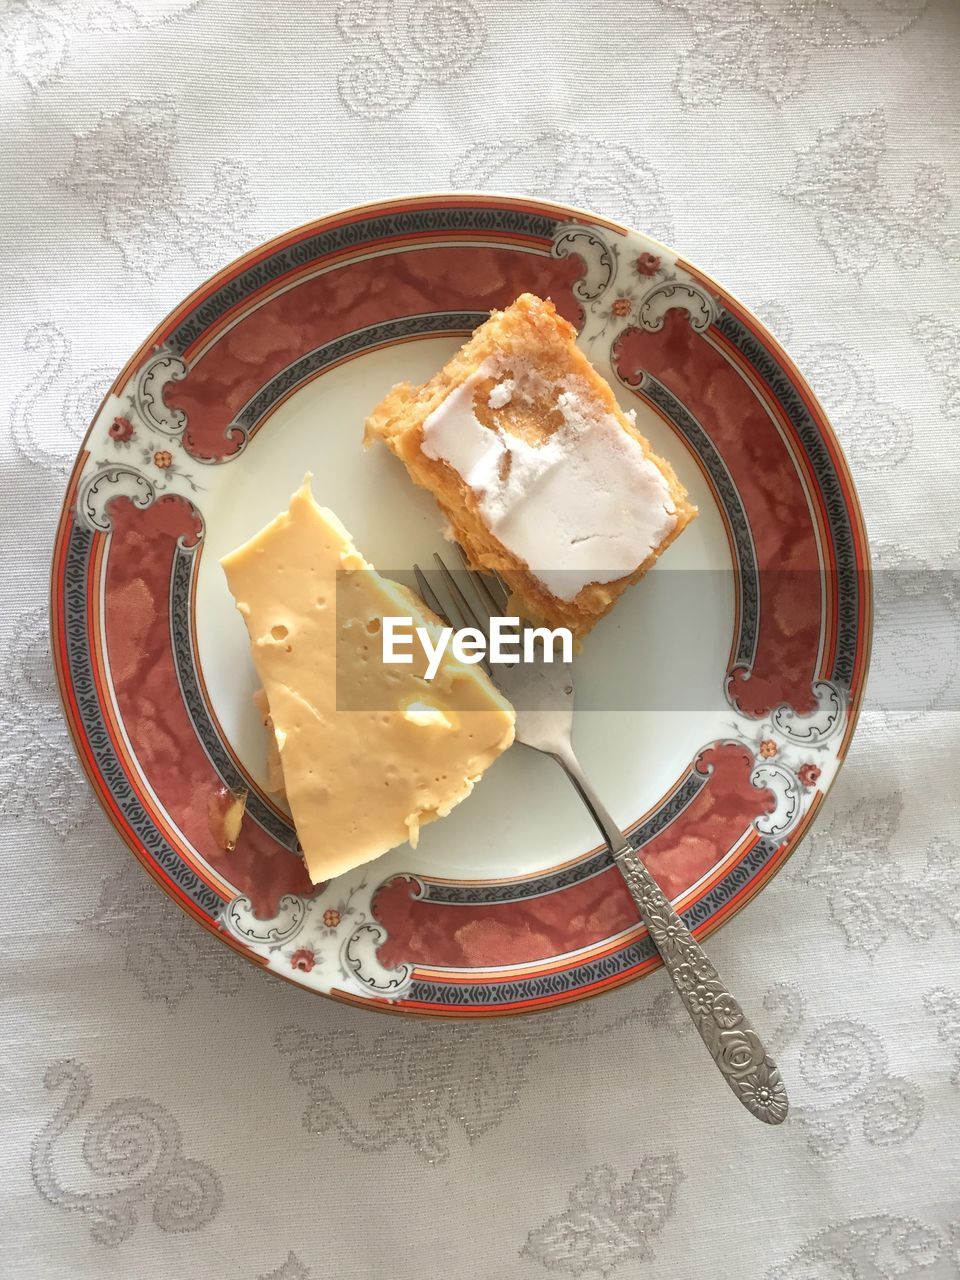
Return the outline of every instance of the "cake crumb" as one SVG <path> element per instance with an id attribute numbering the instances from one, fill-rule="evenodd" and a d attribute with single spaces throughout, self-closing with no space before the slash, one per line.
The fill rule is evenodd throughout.
<path id="1" fill-rule="evenodd" d="M 493 387 L 489 393 L 488 402 L 490 409 L 497 410 L 502 408 L 511 401 L 515 390 L 515 383 L 513 379 L 506 379 Z"/>

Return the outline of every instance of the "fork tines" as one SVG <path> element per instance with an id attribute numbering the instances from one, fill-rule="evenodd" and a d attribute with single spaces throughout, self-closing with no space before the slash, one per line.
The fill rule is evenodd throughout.
<path id="1" fill-rule="evenodd" d="M 414 565 L 415 578 L 422 597 L 433 611 L 452 626 L 477 628 L 489 641 L 488 628 L 490 616 L 501 616 L 506 607 L 507 592 L 499 578 L 495 578 L 495 585 L 502 598 L 498 600 L 490 583 L 484 575 L 471 568 L 461 547 L 455 543 L 463 574 L 469 583 L 477 602 L 471 601 L 458 582 L 457 578 L 438 553 L 433 553 L 439 576 L 437 585 L 445 588 L 446 604 L 442 603 L 440 597 L 419 565 Z"/>

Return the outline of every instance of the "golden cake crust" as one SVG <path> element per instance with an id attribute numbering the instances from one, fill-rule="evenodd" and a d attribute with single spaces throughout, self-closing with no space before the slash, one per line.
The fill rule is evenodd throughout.
<path id="1" fill-rule="evenodd" d="M 642 577 L 697 513 L 669 462 L 659 457 L 619 407 L 611 388 L 576 345 L 576 329 L 558 314 L 552 302 L 524 293 L 505 311 L 495 311 L 435 376 L 419 387 L 404 383 L 395 386 L 365 421 L 365 444 L 380 438 L 405 465 L 413 481 L 433 494 L 474 568 L 495 570 L 511 590 L 511 607 L 533 621 L 569 628 L 578 641 L 606 614 L 627 587 Z M 428 416 L 490 357 L 506 370 L 521 366 L 553 389 L 573 378 L 599 410 L 611 414 L 663 474 L 676 510 L 676 523 L 669 533 L 636 568 L 612 582 L 586 584 L 571 602 L 554 596 L 524 562 L 498 540 L 482 518 L 477 497 L 452 466 L 423 452 L 423 427 Z M 510 432 L 533 444 L 543 443 L 557 428 L 559 419 L 552 396 L 510 406 Z M 475 412 L 483 420 L 488 391 L 497 380 L 491 377 L 488 384 L 478 383 Z"/>

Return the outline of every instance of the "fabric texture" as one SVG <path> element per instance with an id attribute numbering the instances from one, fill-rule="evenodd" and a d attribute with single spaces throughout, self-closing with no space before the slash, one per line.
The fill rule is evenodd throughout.
<path id="1" fill-rule="evenodd" d="M 543 0 L 7 0 L 0 8 L 0 456 L 3 466 L 0 685 L 0 832 L 4 862 L 0 1271 L 2 1277 L 283 1280 L 441 1275 L 694 1280 L 879 1280 L 960 1276 L 960 589 L 960 78 L 960 7 L 955 0 Z M 298 222 L 364 199 L 449 187 L 528 192 L 594 209 L 664 238 L 750 304 L 788 347 L 830 412 L 861 490 L 878 572 L 873 684 L 852 752 L 815 832 L 751 906 L 710 940 L 709 950 L 779 1058 L 794 1110 L 779 1130 L 758 1126 L 728 1096 L 661 973 L 597 1001 L 518 1021 L 442 1024 L 378 1017 L 312 998 L 255 970 L 183 917 L 136 865 L 92 800 L 62 726 L 46 635 L 47 569 L 63 487 L 80 438 L 113 374 L 167 310 L 234 254 Z"/>

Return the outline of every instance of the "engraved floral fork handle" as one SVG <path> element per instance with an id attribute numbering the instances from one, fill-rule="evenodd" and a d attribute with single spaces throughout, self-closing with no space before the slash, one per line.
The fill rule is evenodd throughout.
<path id="1" fill-rule="evenodd" d="M 788 1099 L 778 1068 L 715 968 L 593 790 L 571 748 L 565 745 L 549 753 L 565 770 L 605 838 L 644 923 L 693 1022 L 725 1080 L 743 1105 L 757 1118 L 768 1124 L 781 1124 L 788 1112 Z"/>

